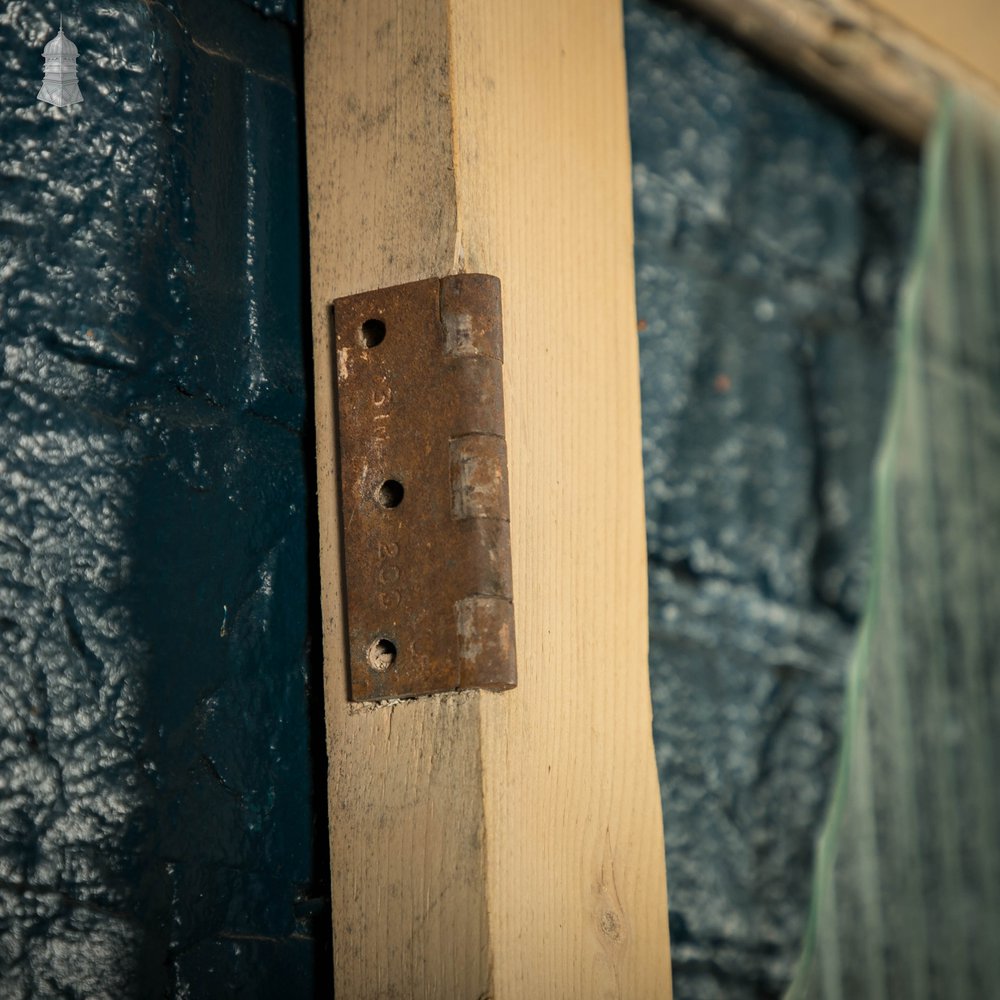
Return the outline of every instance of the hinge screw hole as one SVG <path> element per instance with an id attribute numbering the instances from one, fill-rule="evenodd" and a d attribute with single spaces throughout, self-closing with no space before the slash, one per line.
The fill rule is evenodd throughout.
<path id="1" fill-rule="evenodd" d="M 375 671 L 384 672 L 391 668 L 395 662 L 397 653 L 396 645 L 389 639 L 382 637 L 375 640 L 369 647 L 367 656 L 370 667 Z"/>
<path id="2" fill-rule="evenodd" d="M 363 322 L 361 329 L 361 338 L 363 345 L 367 348 L 372 348 L 377 346 L 384 340 L 386 333 L 386 328 L 385 324 L 382 320 L 375 318 L 371 318 Z"/>
<path id="3" fill-rule="evenodd" d="M 404 494 L 404 489 L 402 484 L 395 480 L 387 480 L 379 486 L 376 495 L 376 499 L 380 506 L 389 509 L 397 507 L 402 501 Z"/>

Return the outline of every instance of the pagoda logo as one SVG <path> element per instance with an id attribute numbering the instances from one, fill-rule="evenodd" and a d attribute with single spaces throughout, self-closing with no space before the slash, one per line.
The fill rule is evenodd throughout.
<path id="1" fill-rule="evenodd" d="M 46 44 L 43 51 L 44 65 L 44 76 L 41 88 L 37 95 L 37 99 L 58 107 L 62 107 L 82 102 L 83 98 L 78 83 L 76 64 L 78 49 L 63 33 L 61 17 L 59 33 Z"/>

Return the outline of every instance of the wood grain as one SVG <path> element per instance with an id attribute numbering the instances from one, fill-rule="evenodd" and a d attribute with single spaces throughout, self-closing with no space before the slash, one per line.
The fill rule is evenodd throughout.
<path id="1" fill-rule="evenodd" d="M 937 0 L 870 0 L 873 6 L 886 12 L 931 44 L 947 52 L 957 60 L 1000 88 L 1000 8 L 994 0 L 951 0 L 947 4 Z"/>
<path id="2" fill-rule="evenodd" d="M 646 661 L 646 583 L 626 98 L 620 9 L 604 0 L 364 0 L 306 0 L 306 116 L 328 735 L 336 987 L 339 1000 L 361 997 L 492 998 L 662 998 L 670 995 L 663 845 Z M 503 283 L 506 397 L 519 687 L 503 694 L 463 693 L 361 708 L 347 702 L 328 306 L 339 295 L 460 270 L 495 272 Z"/>
<path id="3" fill-rule="evenodd" d="M 452 271 L 456 224 L 447 15 L 445 0 L 329 3 L 318 0 L 306 6 L 305 84 L 322 590 L 336 997 L 343 998 L 478 998 L 489 994 L 490 958 L 486 903 L 482 771 L 476 694 L 420 699 L 389 706 L 359 706 L 348 703 L 341 579 L 329 304 L 338 296 Z"/>
<path id="4" fill-rule="evenodd" d="M 682 0 L 684 5 L 706 16 L 741 40 L 785 66 L 789 71 L 828 93 L 856 114 L 912 143 L 920 143 L 933 120 L 943 87 L 959 86 L 1000 109 L 1000 86 L 996 72 L 987 76 L 978 70 L 976 62 L 966 63 L 941 40 L 923 34 L 891 14 L 909 8 L 911 0 Z M 998 14 L 991 14 L 982 30 L 991 39 L 990 52 L 997 51 Z M 979 0 L 960 0 L 940 7 L 942 19 L 950 16 L 953 8 L 970 8 Z M 923 22 L 929 29 L 933 22 L 928 18 Z"/>
<path id="5" fill-rule="evenodd" d="M 513 553 L 519 660 L 519 687 L 507 695 L 483 695 L 482 720 L 489 905 L 497 997 L 665 997 L 669 991 L 663 840 L 652 744 L 647 659 L 646 570 L 629 148 L 621 10 L 603 0 L 551 3 L 458 0 L 452 17 L 460 264 L 500 275 L 503 283 Z"/>

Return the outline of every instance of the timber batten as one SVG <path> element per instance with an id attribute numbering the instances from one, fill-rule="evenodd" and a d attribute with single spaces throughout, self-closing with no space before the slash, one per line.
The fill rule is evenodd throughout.
<path id="1" fill-rule="evenodd" d="M 327 714 L 336 988 L 340 997 L 661 998 L 670 994 L 662 825 L 648 689 L 645 554 L 627 117 L 621 11 L 603 0 L 491 3 L 486 0 L 379 0 L 346 4 L 311 1 L 306 6 L 306 114 Z M 512 564 L 518 635 L 518 688 L 501 693 L 471 691 L 372 706 L 348 702 L 328 307 L 336 297 L 463 270 L 497 274 L 503 284 Z"/>

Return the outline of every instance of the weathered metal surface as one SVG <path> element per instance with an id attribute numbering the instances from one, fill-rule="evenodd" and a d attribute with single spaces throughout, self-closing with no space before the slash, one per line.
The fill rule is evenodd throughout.
<path id="1" fill-rule="evenodd" d="M 507 475 L 502 382 L 502 332 L 499 279 L 476 274 L 430 279 L 338 299 L 333 308 L 336 347 L 339 456 L 351 694 L 355 700 L 378 700 L 477 687 L 503 691 L 516 683 Z"/>

